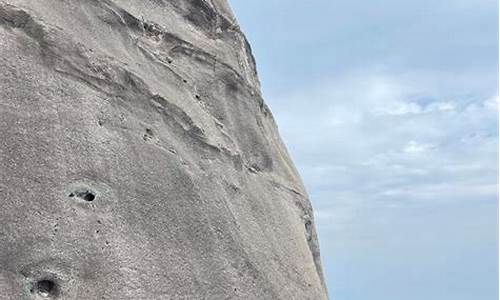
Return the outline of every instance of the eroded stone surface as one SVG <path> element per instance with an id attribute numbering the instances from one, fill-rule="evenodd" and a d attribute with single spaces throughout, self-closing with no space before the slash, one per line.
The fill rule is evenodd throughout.
<path id="1" fill-rule="evenodd" d="M 312 210 L 306 192 L 281 140 L 271 113 L 263 101 L 250 48 L 239 28 L 226 1 L 178 0 L 62 0 L 56 1 L 0 0 L 0 187 L 2 207 L 0 211 L 0 299 L 326 299 Z"/>

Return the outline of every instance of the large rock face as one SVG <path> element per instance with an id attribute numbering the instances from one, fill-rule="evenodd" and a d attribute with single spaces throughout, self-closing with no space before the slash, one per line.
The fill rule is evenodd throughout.
<path id="1" fill-rule="evenodd" d="M 272 115 L 262 99 L 251 51 L 225 0 L 0 0 L 0 299 L 327 299 L 311 207 L 301 181 L 278 134 Z"/>

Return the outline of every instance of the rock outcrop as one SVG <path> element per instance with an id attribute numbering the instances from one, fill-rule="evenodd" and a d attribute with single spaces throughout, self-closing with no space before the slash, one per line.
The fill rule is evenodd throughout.
<path id="1" fill-rule="evenodd" d="M 250 48 L 225 0 L 0 0 L 0 299 L 327 299 L 311 206 L 297 172 L 280 138 L 271 113 L 261 97 L 255 64 Z"/>

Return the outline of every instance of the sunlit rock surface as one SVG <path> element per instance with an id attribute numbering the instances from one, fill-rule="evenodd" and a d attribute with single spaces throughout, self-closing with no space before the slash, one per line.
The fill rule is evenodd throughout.
<path id="1" fill-rule="evenodd" d="M 312 211 L 306 192 L 281 140 L 271 113 L 263 101 L 250 48 L 225 0 L 43 0 L 0 0 L 0 299 L 327 299 Z"/>

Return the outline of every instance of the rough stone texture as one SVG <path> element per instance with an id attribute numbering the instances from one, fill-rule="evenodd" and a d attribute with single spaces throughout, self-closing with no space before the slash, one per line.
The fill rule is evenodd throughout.
<path id="1" fill-rule="evenodd" d="M 250 48 L 225 0 L 0 0 L 0 299 L 327 299 L 312 211 L 306 192 L 281 140 L 271 113 L 263 101 Z"/>

